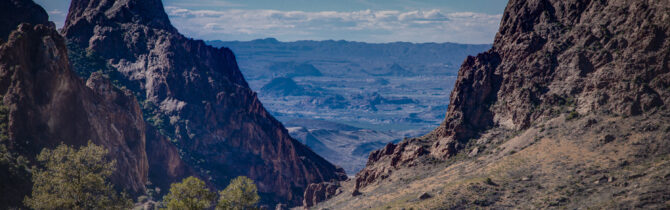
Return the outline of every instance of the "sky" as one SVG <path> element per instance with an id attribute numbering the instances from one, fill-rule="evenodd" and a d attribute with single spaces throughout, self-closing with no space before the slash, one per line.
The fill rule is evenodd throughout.
<path id="1" fill-rule="evenodd" d="M 418 43 L 433 42 L 450 42 L 475 44 L 492 43 L 508 0 L 162 0 L 172 23 L 182 33 L 190 37 L 207 40 L 244 41 L 272 37 L 282 41 L 311 40 L 342 40 L 381 43 L 401 41 Z M 51 19 L 59 28 L 63 25 L 69 6 L 69 0 L 34 0 L 48 11 Z"/>

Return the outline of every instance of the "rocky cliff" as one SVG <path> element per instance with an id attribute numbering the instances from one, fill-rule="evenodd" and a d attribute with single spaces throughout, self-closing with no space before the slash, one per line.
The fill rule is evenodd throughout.
<path id="1" fill-rule="evenodd" d="M 366 168 L 357 174 L 355 183 L 343 184 L 351 192 L 336 197 L 322 206 L 355 208 L 391 205 L 423 208 L 508 207 L 546 208 L 554 206 L 616 208 L 646 208 L 667 206 L 670 191 L 657 185 L 670 183 L 669 141 L 670 134 L 668 105 L 670 97 L 670 1 L 511 0 L 504 13 L 492 49 L 463 61 L 451 98 L 445 121 L 436 129 L 424 137 L 406 140 L 396 145 L 391 144 L 371 154 Z"/>
<path id="2" fill-rule="evenodd" d="M 443 148 L 458 147 L 454 142 L 476 136 L 477 132 L 494 125 L 516 130 L 524 129 L 540 120 L 554 116 L 557 106 L 570 104 L 578 114 L 598 112 L 622 116 L 633 116 L 651 112 L 669 102 L 668 91 L 670 77 L 668 73 L 669 47 L 668 36 L 670 29 L 667 1 L 511 1 L 503 17 L 500 30 L 490 51 L 467 59 L 462 66 L 445 121 L 434 133 L 443 139 L 435 145 L 440 155 L 448 156 L 450 152 Z"/>
<path id="3" fill-rule="evenodd" d="M 75 47 L 100 57 L 113 68 L 119 81 L 139 97 L 148 120 L 163 135 L 170 139 L 178 149 L 180 156 L 196 174 L 207 179 L 217 188 L 225 187 L 230 179 L 240 175 L 245 175 L 255 180 L 266 203 L 288 202 L 292 205 L 300 205 L 304 189 L 308 184 L 322 181 L 346 179 L 343 170 L 332 165 L 289 136 L 287 130 L 265 110 L 254 92 L 250 90 L 236 63 L 234 54 L 228 48 L 213 48 L 203 42 L 184 37 L 172 26 L 159 0 L 140 1 L 136 0 L 73 0 L 62 32 Z"/>
<path id="4" fill-rule="evenodd" d="M 553 117 L 569 108 L 573 115 L 592 113 L 604 113 L 620 116 L 632 116 L 656 110 L 669 102 L 667 97 L 670 78 L 668 71 L 669 42 L 667 37 L 669 24 L 668 6 L 660 2 L 655 3 L 636 1 L 510 1 L 504 15 L 492 49 L 476 56 L 467 58 L 460 69 L 458 79 L 451 97 L 445 121 L 427 137 L 436 140 L 429 143 L 431 154 L 442 159 L 452 156 L 465 146 L 471 138 L 477 138 L 480 133 L 495 126 L 515 130 L 523 130 L 536 123 Z M 388 153 L 397 156 L 404 156 L 405 148 Z M 367 173 L 380 173 L 364 171 L 363 176 Z"/>
<path id="5" fill-rule="evenodd" d="M 112 181 L 118 188 L 133 194 L 143 193 L 148 173 L 148 163 L 145 148 L 145 125 L 139 105 L 130 92 L 120 90 L 112 86 L 108 80 L 99 74 L 93 74 L 87 82 L 83 81 L 71 70 L 65 40 L 55 29 L 53 23 L 48 22 L 46 12 L 30 0 L 3 1 L 0 12 L 3 16 L 0 37 L 8 37 L 7 41 L 0 42 L 0 92 L 2 96 L 3 117 L 2 122 L 2 144 L 10 154 L 20 155 L 30 161 L 44 148 L 52 148 L 61 143 L 75 146 L 84 145 L 89 141 L 103 146 L 110 151 L 111 158 L 117 161 L 117 170 L 112 177 Z M 31 185 L 28 174 L 27 182 L 7 182 L 11 177 L 3 176 L 2 198 L 13 198 L 3 204 L 20 206 L 24 196 L 30 192 Z"/>

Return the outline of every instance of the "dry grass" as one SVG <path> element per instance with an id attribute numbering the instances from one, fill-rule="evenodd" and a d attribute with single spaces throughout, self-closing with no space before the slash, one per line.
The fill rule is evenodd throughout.
<path id="1" fill-rule="evenodd" d="M 633 128 L 642 122 L 665 123 L 653 117 L 643 117 L 622 119 L 608 116 L 596 118 L 597 123 L 583 124 L 595 116 L 583 116 L 568 123 L 560 117 L 546 121 L 542 125 L 524 131 L 494 147 L 486 148 L 487 152 L 472 158 L 461 155 L 461 159 L 442 165 L 427 165 L 398 169 L 387 179 L 362 189 L 363 195 L 355 197 L 346 192 L 320 205 L 315 209 L 325 207 L 331 209 L 438 209 L 461 208 L 519 208 L 524 209 L 547 208 L 634 208 L 667 206 L 665 198 L 670 199 L 670 189 L 661 187 L 670 183 L 670 143 L 663 143 L 668 132 L 639 132 Z M 433 197 L 422 201 L 417 198 L 423 192 L 429 192 Z M 611 142 L 603 142 L 604 134 L 615 135 L 616 139 Z M 486 184 L 489 178 L 494 184 Z M 502 139 L 506 135 L 495 135 Z M 351 188 L 345 187 L 346 191 L 351 192 Z M 489 138 L 493 135 L 482 135 Z"/>

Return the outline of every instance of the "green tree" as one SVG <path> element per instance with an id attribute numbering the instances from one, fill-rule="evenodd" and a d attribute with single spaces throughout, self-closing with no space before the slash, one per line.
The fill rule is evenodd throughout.
<path id="1" fill-rule="evenodd" d="M 106 157 L 109 152 L 102 147 L 89 142 L 87 146 L 83 146 L 77 149 L 62 144 L 52 150 L 45 149 L 37 156 L 37 160 L 43 167 L 33 169 L 33 186 L 32 197 L 26 197 L 23 202 L 29 207 L 35 209 L 126 209 L 132 207 L 132 200 L 123 194 L 117 193 L 109 182 L 109 178 L 115 169 L 116 161 L 109 161 Z"/>
<path id="2" fill-rule="evenodd" d="M 208 190 L 204 182 L 198 178 L 190 176 L 179 183 L 173 183 L 168 194 L 164 196 L 163 201 L 168 210 L 198 210 L 210 208 L 216 197 L 216 194 Z"/>
<path id="3" fill-rule="evenodd" d="M 257 209 L 257 204 L 261 198 L 260 197 L 257 192 L 257 187 L 252 180 L 244 176 L 239 176 L 231 181 L 229 185 L 223 190 L 219 192 L 220 196 L 218 203 L 216 207 L 217 210 L 238 210 Z"/>

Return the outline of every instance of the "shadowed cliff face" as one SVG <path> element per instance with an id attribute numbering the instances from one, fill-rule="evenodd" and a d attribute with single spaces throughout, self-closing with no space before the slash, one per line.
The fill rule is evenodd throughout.
<path id="1" fill-rule="evenodd" d="M 0 8 L 2 9 L 2 13 L 0 13 L 0 39 L 4 40 L 6 41 L 11 32 L 15 30 L 17 26 L 21 23 L 29 23 L 34 25 L 38 24 L 42 24 L 50 26 L 51 24 L 48 20 L 48 16 L 45 10 L 38 5 L 31 1 L 17 0 L 6 0 L 1 2 L 0 3 Z"/>
<path id="2" fill-rule="evenodd" d="M 218 188 L 225 187 L 230 179 L 240 175 L 245 175 L 255 180 L 266 203 L 288 202 L 297 206 L 302 200 L 302 193 L 309 183 L 345 179 L 343 170 L 332 165 L 289 136 L 285 128 L 265 110 L 253 91 L 251 91 L 239 70 L 232 52 L 225 48 L 213 48 L 200 41 L 192 40 L 181 35 L 171 26 L 160 1 L 119 0 L 115 1 L 95 0 L 91 1 L 73 0 L 63 32 L 72 43 L 102 57 L 122 75 L 123 83 L 135 87 L 141 98 L 147 120 L 154 125 L 182 151 L 181 156 L 197 175 L 207 178 Z"/>
<path id="3" fill-rule="evenodd" d="M 78 147 L 90 141 L 109 150 L 110 158 L 117 161 L 117 170 L 112 177 L 112 182 L 119 188 L 133 194 L 144 192 L 144 185 L 147 181 L 148 165 L 145 149 L 145 126 L 139 105 L 134 97 L 128 92 L 115 89 L 107 79 L 98 74 L 93 74 L 87 82 L 83 81 L 71 70 L 64 38 L 58 34 L 53 25 L 47 21 L 47 16 L 43 9 L 30 0 L 11 1 L 0 8 L 0 14 L 10 14 L 0 28 L 13 29 L 6 42 L 0 42 L 0 92 L 3 96 L 2 103 L 8 110 L 7 119 L 1 119 L 7 123 L 6 136 L 2 143 L 12 152 L 32 160 L 43 148 L 52 148 L 62 143 Z M 2 183 L 18 189 L 25 189 L 27 191 L 1 197 L 12 196 L 19 205 L 24 196 L 29 193 L 31 184 L 27 183 Z M 13 193 L 3 189 L 1 193 Z M 3 25 L 8 22 L 14 25 Z"/>
<path id="4" fill-rule="evenodd" d="M 461 66 L 456 84 L 451 96 L 445 121 L 435 130 L 422 138 L 406 140 L 398 145 L 412 145 L 399 147 L 392 145 L 371 154 L 367 167 L 357 175 L 356 188 L 363 187 L 385 178 L 396 168 L 415 165 L 418 153 L 430 154 L 431 158 L 446 159 L 455 155 L 469 143 L 491 128 L 497 128 L 522 131 L 539 122 L 554 118 L 567 111 L 572 116 L 595 114 L 628 117 L 663 112 L 670 101 L 670 73 L 668 61 L 670 61 L 670 7 L 667 1 L 641 1 L 511 0 L 506 9 L 492 49 L 473 57 L 468 57 Z"/>

